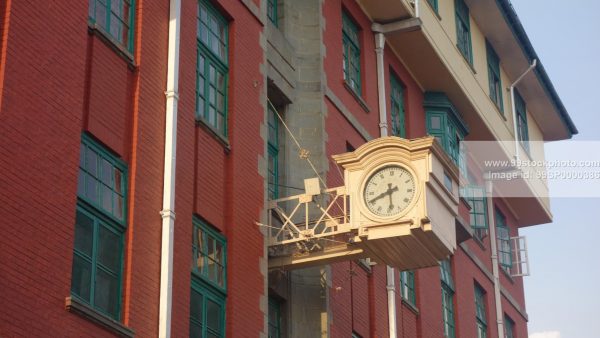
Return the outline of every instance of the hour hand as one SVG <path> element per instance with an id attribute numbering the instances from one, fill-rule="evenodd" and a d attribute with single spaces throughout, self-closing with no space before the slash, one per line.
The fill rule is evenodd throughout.
<path id="1" fill-rule="evenodd" d="M 376 201 L 386 196 L 387 194 L 388 196 L 389 191 L 385 191 L 387 192 L 384 192 L 373 198 L 374 199 L 369 200 L 369 203 L 372 204 Z"/>

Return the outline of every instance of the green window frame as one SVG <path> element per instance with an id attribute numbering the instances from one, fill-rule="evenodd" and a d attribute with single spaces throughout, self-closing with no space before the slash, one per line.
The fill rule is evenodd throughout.
<path id="1" fill-rule="evenodd" d="M 499 58 L 497 54 L 489 42 L 486 39 L 486 50 L 488 71 L 489 91 L 489 96 L 501 113 L 504 116 L 504 111 L 502 91 L 502 87 L 499 62 Z"/>
<path id="2" fill-rule="evenodd" d="M 488 229 L 487 201 L 486 193 L 484 187 L 476 185 L 467 185 L 461 188 L 462 190 L 462 195 L 468 203 L 471 208 L 470 213 L 470 224 L 473 229 Z"/>
<path id="3" fill-rule="evenodd" d="M 392 73 L 390 73 L 391 91 L 390 89 L 391 98 L 390 96 L 391 107 L 392 135 L 397 136 L 404 138 L 406 137 L 405 128 L 405 115 L 406 115 L 404 103 L 404 88 L 401 83 L 399 79 Z"/>
<path id="4" fill-rule="evenodd" d="M 279 119 L 278 114 L 273 107 L 269 103 L 268 108 L 268 116 L 267 120 L 268 128 L 267 150 L 268 154 L 268 196 L 269 200 L 273 200 L 279 198 L 279 151 L 280 147 L 279 142 Z"/>
<path id="5" fill-rule="evenodd" d="M 456 24 L 457 42 L 457 46 L 459 50 L 465 59 L 472 65 L 473 63 L 472 46 L 471 39 L 470 24 L 469 9 L 463 0 L 455 0 L 455 12 Z"/>
<path id="6" fill-rule="evenodd" d="M 268 322 L 268 338 L 281 338 L 281 322 L 282 318 L 281 313 L 281 302 L 277 299 L 273 297 L 269 297 Z"/>
<path id="7" fill-rule="evenodd" d="M 227 99 L 229 70 L 228 65 L 228 22 L 207 0 L 199 0 L 197 18 L 197 57 L 196 80 L 196 120 L 201 121 L 217 134 L 226 138 L 228 134 L 227 115 L 228 106 Z"/>
<path id="8" fill-rule="evenodd" d="M 438 0 L 427 0 L 427 1 L 430 5 L 436 14 L 438 14 Z"/>
<path id="9" fill-rule="evenodd" d="M 435 137 L 445 151 L 460 169 L 462 172 L 466 172 L 466 164 L 460 143 L 465 138 L 468 133 L 468 129 L 460 114 L 444 93 L 438 92 L 426 92 L 424 99 L 424 108 L 426 112 L 426 126 L 428 134 Z"/>
<path id="10" fill-rule="evenodd" d="M 500 266 L 508 272 L 509 272 L 512 267 L 512 250 L 510 244 L 510 234 L 509 229 L 507 225 L 506 218 L 502 212 L 497 208 L 495 208 L 495 220 L 497 236 L 498 244 L 498 253 Z"/>
<path id="11" fill-rule="evenodd" d="M 123 162 L 84 133 L 81 141 L 78 187 L 78 197 L 76 207 L 71 285 L 71 295 L 89 305 L 98 312 L 120 321 L 124 240 L 126 227 L 125 216 L 127 167 Z M 115 200 L 119 201 L 119 207 L 115 208 Z"/>
<path id="12" fill-rule="evenodd" d="M 504 318 L 504 337 L 507 338 L 513 338 L 515 337 L 514 330 L 515 324 L 514 322 L 509 316 L 505 315 Z"/>
<path id="13" fill-rule="evenodd" d="M 444 336 L 448 338 L 455 338 L 456 334 L 454 308 L 454 294 L 455 292 L 451 269 L 451 263 L 449 259 L 440 262 L 441 287 L 442 299 L 442 314 L 444 329 Z"/>
<path id="14" fill-rule="evenodd" d="M 362 89 L 361 88 L 361 54 L 359 36 L 359 29 L 357 25 L 344 10 L 342 13 L 342 31 L 343 53 L 343 76 L 344 80 L 348 85 L 357 95 L 361 96 Z"/>
<path id="15" fill-rule="evenodd" d="M 477 334 L 478 334 L 477 338 L 487 338 L 487 324 L 486 313 L 485 298 L 486 292 L 479 286 L 475 284 L 475 296 L 476 318 Z"/>
<path id="16" fill-rule="evenodd" d="M 89 0 L 88 15 L 88 19 L 90 23 L 101 28 L 105 32 L 117 43 L 122 46 L 131 53 L 133 52 L 134 16 L 135 0 Z"/>
<path id="17" fill-rule="evenodd" d="M 193 224 L 192 244 L 193 258 L 192 273 L 214 287 L 222 292 L 226 292 L 227 282 L 227 243 L 225 237 L 219 233 L 198 217 L 194 217 Z"/>
<path id="18" fill-rule="evenodd" d="M 526 106 L 525 102 L 517 90 L 515 89 L 514 95 L 517 123 L 517 128 L 518 138 L 525 150 L 529 153 L 530 150 L 529 145 L 529 141 L 528 126 L 527 119 Z"/>
<path id="19" fill-rule="evenodd" d="M 226 302 L 225 295 L 215 290 L 215 288 L 207 284 L 194 276 L 191 282 L 190 311 L 190 338 L 225 338 L 225 318 Z"/>
<path id="20" fill-rule="evenodd" d="M 272 22 L 275 27 L 278 27 L 278 0 L 267 0 L 267 15 L 268 19 Z"/>
<path id="21" fill-rule="evenodd" d="M 403 300 L 407 301 L 409 303 L 414 306 L 416 306 L 415 278 L 415 274 L 414 271 L 407 270 L 400 272 L 400 292 Z"/>

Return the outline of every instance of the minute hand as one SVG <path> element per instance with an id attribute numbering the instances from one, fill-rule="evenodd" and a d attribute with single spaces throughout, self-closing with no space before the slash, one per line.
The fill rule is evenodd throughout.
<path id="1" fill-rule="evenodd" d="M 386 191 L 380 194 L 369 201 L 370 204 L 374 203 L 376 201 L 388 195 L 391 195 L 393 192 L 398 191 L 398 186 L 396 186 L 393 188 L 389 187 Z"/>

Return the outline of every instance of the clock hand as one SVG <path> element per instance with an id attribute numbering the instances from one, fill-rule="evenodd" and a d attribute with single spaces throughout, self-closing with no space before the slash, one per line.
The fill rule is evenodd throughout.
<path id="1" fill-rule="evenodd" d="M 388 209 L 393 209 L 393 207 L 394 207 L 392 198 L 393 192 L 398 191 L 398 186 L 395 186 L 393 189 L 391 183 L 389 183 L 388 186 L 387 194 L 389 198 L 389 204 Z"/>
<path id="2" fill-rule="evenodd" d="M 376 201 L 384 197 L 388 194 L 388 191 L 384 192 L 375 197 L 368 202 L 371 204 L 372 204 Z"/>
<path id="3" fill-rule="evenodd" d="M 388 195 L 392 196 L 391 195 L 393 192 L 398 191 L 398 186 L 396 186 L 393 188 L 391 188 L 391 184 L 388 184 L 388 189 L 384 192 L 375 197 L 368 202 L 371 204 L 380 199 Z"/>

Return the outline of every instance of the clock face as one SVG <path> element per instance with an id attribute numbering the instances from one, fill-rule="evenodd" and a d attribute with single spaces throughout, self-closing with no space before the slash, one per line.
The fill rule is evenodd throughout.
<path id="1" fill-rule="evenodd" d="M 393 165 L 381 168 L 373 173 L 368 179 L 365 185 L 363 196 L 365 204 L 370 211 L 377 216 L 386 217 L 394 216 L 399 214 L 407 208 L 415 196 L 415 178 L 408 170 L 400 166 Z"/>

